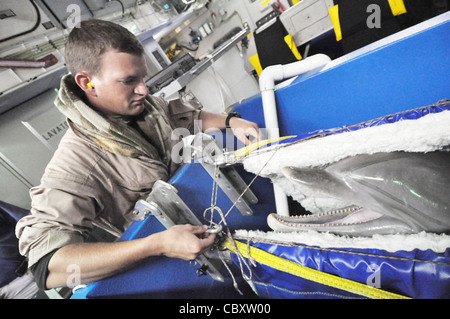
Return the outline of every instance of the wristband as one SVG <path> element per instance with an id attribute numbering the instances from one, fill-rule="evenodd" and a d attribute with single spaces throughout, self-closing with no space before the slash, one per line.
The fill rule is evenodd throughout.
<path id="1" fill-rule="evenodd" d="M 230 128 L 229 121 L 230 123 L 231 118 L 235 117 L 239 118 L 243 118 L 242 117 L 239 113 L 234 112 L 230 112 L 230 114 L 229 112 L 226 118 L 225 123 L 226 128 Z"/>

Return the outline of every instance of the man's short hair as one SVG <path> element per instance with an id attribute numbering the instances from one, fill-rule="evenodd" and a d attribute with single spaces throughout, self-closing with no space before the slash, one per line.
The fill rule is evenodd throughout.
<path id="1" fill-rule="evenodd" d="M 112 22 L 96 19 L 89 19 L 81 22 L 80 27 L 75 27 L 70 33 L 67 40 L 65 48 L 65 61 L 68 69 L 74 76 L 77 72 L 84 71 L 94 75 L 98 74 L 101 70 L 101 58 L 104 53 L 110 49 L 135 55 L 143 55 L 144 51 L 143 47 L 139 40 L 129 31 L 125 28 Z"/>

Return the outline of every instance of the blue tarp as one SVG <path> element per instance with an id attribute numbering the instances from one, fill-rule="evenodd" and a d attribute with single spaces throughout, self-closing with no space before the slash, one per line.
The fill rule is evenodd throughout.
<path id="1" fill-rule="evenodd" d="M 324 136 L 359 130 L 364 128 L 376 126 L 393 123 L 405 120 L 413 120 L 418 119 L 429 114 L 439 113 L 443 111 L 450 111 L 450 100 L 444 100 L 432 105 L 428 106 L 384 116 L 376 119 L 353 125 L 329 129 L 322 129 L 288 138 L 276 143 L 279 144 L 287 144 L 299 141 L 307 138 Z M 269 143 L 266 147 L 273 145 Z"/>
<path id="2" fill-rule="evenodd" d="M 400 251 L 393 253 L 376 249 L 326 249 L 315 247 L 306 247 L 300 243 L 296 246 L 252 242 L 252 246 L 256 247 L 296 263 L 316 270 L 360 283 L 371 285 L 386 291 L 413 298 L 450 298 L 450 247 L 444 253 L 437 253 L 430 250 L 424 251 L 416 249 L 412 251 Z M 267 265 L 260 264 L 253 269 L 254 283 L 261 297 L 270 298 L 358 298 L 358 295 L 340 289 L 320 284 L 274 269 Z M 439 113 L 445 111 L 450 111 L 450 100 L 446 100 L 433 105 L 394 114 L 351 126 L 326 130 L 320 130 L 280 141 L 280 144 L 288 144 L 313 136 L 321 137 L 406 120 L 415 120 L 432 113 Z"/>
<path id="3" fill-rule="evenodd" d="M 302 246 L 285 246 L 278 244 L 258 243 L 253 240 L 251 245 L 275 255 L 313 269 L 364 284 L 403 296 L 413 298 L 427 299 L 432 298 L 450 298 L 450 248 L 442 253 L 437 253 L 430 250 L 422 251 L 418 249 L 410 251 L 399 251 L 394 253 L 376 249 L 353 249 L 349 248 L 331 249 Z M 341 289 L 323 285 L 274 269 L 267 265 L 258 264 L 257 267 L 252 268 L 253 281 L 261 298 L 333 298 L 364 298 Z"/>

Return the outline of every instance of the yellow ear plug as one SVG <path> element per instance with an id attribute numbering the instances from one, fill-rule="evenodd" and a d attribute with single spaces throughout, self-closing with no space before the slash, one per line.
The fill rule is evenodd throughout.
<path id="1" fill-rule="evenodd" d="M 87 85 L 90 89 L 93 89 L 93 86 L 91 82 L 88 82 Z"/>

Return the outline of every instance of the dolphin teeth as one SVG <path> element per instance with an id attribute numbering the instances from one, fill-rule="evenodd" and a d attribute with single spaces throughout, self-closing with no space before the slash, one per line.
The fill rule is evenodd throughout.
<path id="1" fill-rule="evenodd" d="M 366 236 L 375 234 L 412 233 L 413 231 L 407 226 L 396 223 L 388 217 L 361 207 L 354 206 L 344 208 L 323 213 L 316 215 L 294 216 L 283 216 L 275 214 L 270 214 L 267 218 L 268 226 L 275 231 L 286 232 L 293 232 L 305 230 L 313 230 L 323 232 L 329 232 L 342 235 L 361 236 Z"/>
<path id="2" fill-rule="evenodd" d="M 357 206 L 352 206 L 344 208 L 330 211 L 329 211 L 311 215 L 304 215 L 290 216 L 288 217 L 275 214 L 274 213 L 274 217 L 278 219 L 280 222 L 284 222 L 293 221 L 297 224 L 299 223 L 299 220 L 304 220 L 304 221 L 312 219 L 319 219 L 328 216 L 333 216 L 351 213 L 362 209 L 361 207 Z"/>

